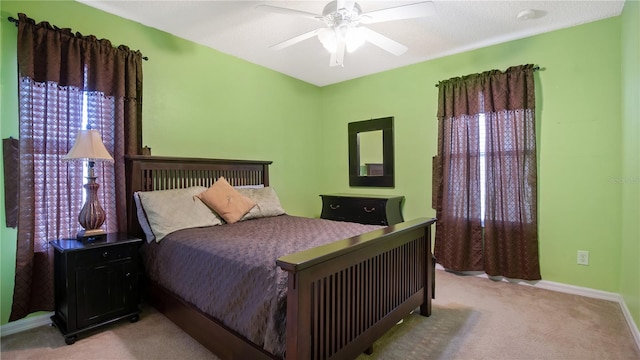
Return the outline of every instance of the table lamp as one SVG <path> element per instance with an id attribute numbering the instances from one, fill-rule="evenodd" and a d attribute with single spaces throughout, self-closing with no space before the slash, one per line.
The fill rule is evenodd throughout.
<path id="1" fill-rule="evenodd" d="M 94 168 L 95 162 L 109 162 L 113 164 L 114 160 L 105 147 L 97 130 L 89 129 L 85 130 L 79 130 L 74 144 L 70 151 L 66 155 L 62 157 L 62 161 L 88 161 L 88 169 L 87 182 L 84 186 L 86 193 L 86 201 L 78 216 L 78 220 L 80 224 L 84 229 L 77 233 L 77 239 L 83 242 L 96 240 L 106 236 L 106 232 L 101 227 L 106 219 L 105 212 L 99 203 L 98 194 L 99 184 L 95 182 L 96 178 Z"/>

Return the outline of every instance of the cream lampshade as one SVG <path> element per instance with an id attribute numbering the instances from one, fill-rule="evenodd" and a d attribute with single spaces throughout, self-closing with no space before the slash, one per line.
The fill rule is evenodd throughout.
<path id="1" fill-rule="evenodd" d="M 82 241 L 89 241 L 103 237 L 106 233 L 101 227 L 105 221 L 106 215 L 98 200 L 97 192 L 99 188 L 94 171 L 95 162 L 107 162 L 114 163 L 113 159 L 103 144 L 101 137 L 97 130 L 88 129 L 90 130 L 79 130 L 74 144 L 70 151 L 61 159 L 64 161 L 88 161 L 88 171 L 87 182 L 84 186 L 86 193 L 86 201 L 78 217 L 78 221 L 84 229 L 78 233 L 77 238 Z"/>

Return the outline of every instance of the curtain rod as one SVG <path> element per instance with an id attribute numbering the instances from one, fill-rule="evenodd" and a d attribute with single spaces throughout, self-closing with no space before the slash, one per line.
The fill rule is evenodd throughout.
<path id="1" fill-rule="evenodd" d="M 533 72 L 538 71 L 542 69 L 538 66 L 534 66 L 533 71 L 535 71 Z M 439 87 L 439 83 L 438 85 L 436 82 L 435 87 Z"/>
<path id="2" fill-rule="evenodd" d="M 14 25 L 17 26 L 18 26 L 19 20 L 10 16 L 8 17 L 8 21 L 9 21 L 16 24 Z M 148 57 L 144 56 L 141 58 L 146 61 L 148 61 Z"/>

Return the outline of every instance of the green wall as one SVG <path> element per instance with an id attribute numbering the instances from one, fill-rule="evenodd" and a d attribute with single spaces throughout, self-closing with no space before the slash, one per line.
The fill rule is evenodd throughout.
<path id="1" fill-rule="evenodd" d="M 152 148 L 152 155 L 164 155 L 265 160 L 272 160 L 271 179 L 284 207 L 290 214 L 312 216 L 318 212 L 320 202 L 317 192 L 320 181 L 320 113 L 319 88 L 284 75 L 122 18 L 111 15 L 73 1 L 2 1 L 0 26 L 2 43 L 0 135 L 18 137 L 18 124 L 16 52 L 16 28 L 6 17 L 22 12 L 39 22 L 44 20 L 61 27 L 69 27 L 84 34 L 93 34 L 100 38 L 108 38 L 114 44 L 125 44 L 149 57 L 149 61 L 144 62 L 143 142 Z M 14 281 L 16 230 L 5 228 L 4 214 L 1 219 L 0 264 L 1 278 L 0 297 L 0 322 L 7 323 L 10 312 Z"/>
<path id="2" fill-rule="evenodd" d="M 637 325 L 640 329 L 640 178 L 640 1 L 626 1 L 622 17 L 622 87 L 623 91 L 622 136 L 622 172 L 620 180 L 617 185 L 621 187 L 622 195 L 621 270 L 620 291 Z"/>
<path id="3" fill-rule="evenodd" d="M 544 69 L 536 73 L 539 165 L 539 225 L 541 276 L 546 280 L 614 292 L 619 292 L 621 249 L 621 186 L 615 182 L 621 175 L 621 64 L 620 18 L 613 18 L 426 62 L 322 88 L 324 172 L 328 174 L 347 174 L 347 164 L 344 160 L 347 149 L 346 127 L 348 122 L 386 116 L 395 116 L 394 128 L 396 141 L 396 189 L 349 189 L 347 176 L 325 178 L 325 191 L 340 191 L 390 193 L 406 196 L 405 219 L 434 215 L 431 205 L 431 159 L 436 153 L 437 127 L 436 119 L 437 103 L 437 82 L 448 78 L 526 63 L 538 64 Z M 576 265 L 577 250 L 590 250 L 590 266 Z"/>
<path id="4" fill-rule="evenodd" d="M 155 155 L 266 159 L 274 161 L 271 177 L 286 210 L 293 215 L 318 216 L 320 211 L 319 193 L 336 192 L 399 194 L 406 196 L 405 219 L 436 215 L 431 208 L 431 158 L 436 151 L 437 82 L 452 77 L 528 63 L 538 64 L 544 69 L 536 73 L 539 168 L 539 227 L 542 276 L 546 280 L 623 294 L 636 322 L 640 321 L 638 265 L 638 182 L 620 180 L 638 178 L 638 21 L 638 4 L 627 2 L 622 16 L 438 59 L 326 87 L 319 88 L 173 36 L 73 2 L 1 2 L 1 19 L 23 12 L 37 20 L 43 20 L 139 49 L 151 60 L 144 63 L 143 139 Z M 348 187 L 347 122 L 395 116 L 396 188 L 390 189 Z M 4 20 L 0 21 L 2 74 L 0 110 L 0 135 L 17 137 L 17 110 L 14 25 Z M 0 226 L 1 324 L 8 320 L 13 286 L 16 232 L 4 227 L 4 219 Z M 576 250 L 590 250 L 590 266 L 576 265 Z"/>

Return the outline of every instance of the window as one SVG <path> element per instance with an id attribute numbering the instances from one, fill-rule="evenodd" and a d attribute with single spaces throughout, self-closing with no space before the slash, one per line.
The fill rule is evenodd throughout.
<path id="1" fill-rule="evenodd" d="M 480 173 L 480 217 L 482 226 L 484 226 L 484 222 L 486 213 L 486 129 L 485 116 L 482 112 L 479 116 L 478 127 L 479 125 L 479 141 Z"/>

